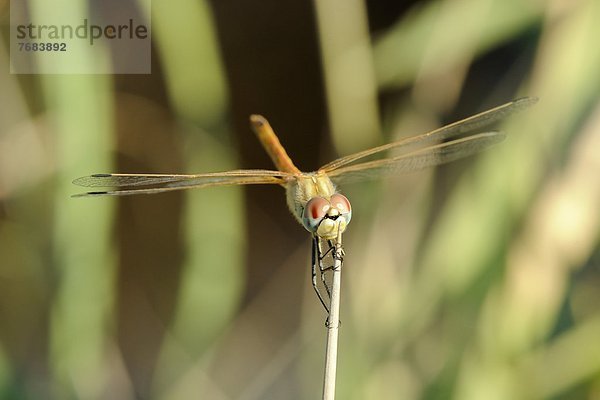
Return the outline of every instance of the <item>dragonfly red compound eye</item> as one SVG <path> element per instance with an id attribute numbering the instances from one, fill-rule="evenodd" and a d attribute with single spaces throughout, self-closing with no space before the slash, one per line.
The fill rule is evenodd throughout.
<path id="1" fill-rule="evenodd" d="M 303 226 L 310 232 L 316 232 L 317 228 L 331 206 L 329 202 L 325 199 L 320 197 L 315 197 L 308 201 L 304 209 L 302 217 Z"/>
<path id="2" fill-rule="evenodd" d="M 340 213 L 341 214 L 350 213 L 351 211 L 351 206 L 349 201 L 346 197 L 341 194 L 337 193 L 337 194 L 332 195 L 330 199 L 330 202 L 333 207 L 337 208 Z"/>
<path id="3" fill-rule="evenodd" d="M 340 227 L 343 232 L 351 220 L 352 216 L 352 212 L 350 203 L 348 199 L 341 194 L 337 193 L 332 195 L 330 199 L 330 203 L 333 208 L 339 212 L 339 216 L 343 221 L 340 222 Z"/>

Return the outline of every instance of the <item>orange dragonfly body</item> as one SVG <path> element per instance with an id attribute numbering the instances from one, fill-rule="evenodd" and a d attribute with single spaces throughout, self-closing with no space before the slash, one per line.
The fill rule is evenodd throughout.
<path id="1" fill-rule="evenodd" d="M 316 237 L 327 240 L 334 239 L 344 232 L 351 218 L 351 207 L 347 198 L 337 192 L 335 184 L 418 170 L 456 160 L 478 152 L 504 139 L 505 134 L 497 131 L 473 133 L 480 129 L 527 107 L 537 102 L 536 98 L 521 98 L 427 133 L 407 138 L 337 159 L 310 173 L 301 172 L 293 163 L 265 118 L 255 114 L 250 117 L 251 124 L 259 139 L 278 170 L 243 170 L 189 175 L 179 174 L 96 174 L 76 179 L 73 184 L 88 187 L 112 187 L 114 190 L 86 192 L 74 196 L 110 196 L 157 193 L 192 188 L 201 188 L 213 186 L 259 184 L 278 184 L 285 187 L 288 207 L 297 220 Z M 388 150 L 394 150 L 398 155 L 384 157 Z M 377 158 L 371 161 L 364 161 L 369 157 Z"/>

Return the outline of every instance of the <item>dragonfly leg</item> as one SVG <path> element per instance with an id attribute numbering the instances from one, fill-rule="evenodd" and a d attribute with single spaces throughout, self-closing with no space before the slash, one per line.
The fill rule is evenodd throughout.
<path id="1" fill-rule="evenodd" d="M 323 273 L 321 269 L 322 263 L 322 258 L 320 252 L 321 251 L 318 237 L 313 237 L 312 250 L 312 284 L 315 291 L 321 303 L 325 309 L 328 315 L 329 313 L 329 309 L 317 285 L 317 266 L 318 264 L 322 280 L 324 280 Z M 328 295 L 330 294 L 329 290 L 326 285 Z"/>
<path id="2" fill-rule="evenodd" d="M 326 267 L 323 265 L 323 261 L 327 254 L 333 250 L 331 246 L 323 255 L 322 250 L 321 241 L 317 239 L 317 244 L 318 254 L 320 255 L 318 259 L 319 263 L 319 267 L 321 279 L 322 283 L 326 290 L 329 300 L 331 297 L 331 291 L 328 284 L 327 284 L 325 272 L 332 269 L 332 267 Z"/>
<path id="3" fill-rule="evenodd" d="M 334 261 L 337 260 L 341 261 L 340 262 L 339 264 L 340 266 L 343 262 L 344 256 L 345 256 L 345 252 L 341 244 L 337 242 L 335 244 L 333 256 Z M 335 266 L 331 267 L 334 268 Z"/>
<path id="4" fill-rule="evenodd" d="M 325 270 L 337 271 L 341 268 L 345 254 L 341 242 L 341 235 L 338 231 L 338 239 L 334 242 L 331 240 L 326 240 L 329 247 L 327 253 L 332 252 L 331 256 L 332 260 L 332 265 Z M 329 315 L 324 325 L 328 328 L 330 327 Z M 331 296 L 330 290 L 325 283 L 328 293 Z M 338 320 L 338 325 L 341 326 L 341 322 L 342 321 Z M 324 275 L 324 272 L 321 273 Z"/>
<path id="5" fill-rule="evenodd" d="M 327 240 L 328 249 L 324 254 L 322 250 L 321 241 L 317 239 L 317 255 L 321 255 L 318 259 L 319 263 L 319 268 L 321 275 L 322 282 L 327 292 L 328 298 L 331 299 L 331 290 L 329 286 L 326 281 L 326 272 L 336 270 L 341 267 L 341 262 L 343 262 L 344 251 L 340 243 Z M 328 267 L 325 267 L 323 261 L 329 253 L 331 253 L 332 265 Z M 325 326 L 330 327 L 329 314 L 325 322 Z M 338 321 L 338 324 L 341 325 L 341 321 Z M 339 260 L 339 263 L 335 262 Z"/>
<path id="6" fill-rule="evenodd" d="M 321 241 L 318 242 L 320 259 L 323 260 L 329 253 L 333 251 L 334 247 L 333 243 L 331 240 L 327 240 L 328 246 L 329 246 L 327 251 L 324 253 L 322 253 Z"/>

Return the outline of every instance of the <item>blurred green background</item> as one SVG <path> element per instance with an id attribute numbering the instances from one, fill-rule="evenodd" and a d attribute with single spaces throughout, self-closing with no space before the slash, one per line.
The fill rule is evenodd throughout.
<path id="1" fill-rule="evenodd" d="M 288 213 L 281 187 L 220 188 L 127 198 L 72 199 L 74 178 L 96 172 L 140 172 L 187 173 L 273 167 L 247 125 L 251 112 L 266 115 L 299 168 L 313 170 L 336 157 L 405 136 L 418 134 L 521 96 L 538 96 L 538 105 L 502 123 L 509 139 L 479 156 L 423 172 L 341 188 L 354 204 L 354 219 L 345 237 L 338 386 L 339 399 L 600 399 L 600 155 L 600 1 L 588 0 L 291 1 L 152 0 L 152 9 L 139 10 L 152 16 L 153 54 L 152 75 L 10 75 L 8 49 L 9 3 L 0 0 L 0 327 L 0 399 L 317 399 L 321 391 L 325 339 L 324 314 L 310 287 L 310 238 Z M 78 12 L 85 12 L 85 1 L 73 0 Z M 34 12 L 50 4 L 32 0 Z"/>

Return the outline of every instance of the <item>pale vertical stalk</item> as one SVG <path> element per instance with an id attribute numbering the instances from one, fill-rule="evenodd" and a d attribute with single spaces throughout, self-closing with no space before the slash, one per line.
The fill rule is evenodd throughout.
<path id="1" fill-rule="evenodd" d="M 328 319 L 327 328 L 328 332 L 327 337 L 325 366 L 324 377 L 323 396 L 323 400 L 333 400 L 335 397 L 336 371 L 337 363 L 338 337 L 340 321 L 339 317 L 340 299 L 342 259 L 341 232 L 337 240 L 335 249 L 331 292 L 330 311 Z"/>

